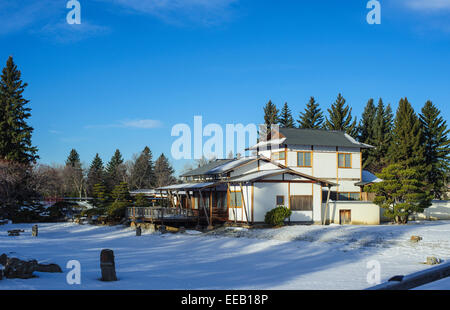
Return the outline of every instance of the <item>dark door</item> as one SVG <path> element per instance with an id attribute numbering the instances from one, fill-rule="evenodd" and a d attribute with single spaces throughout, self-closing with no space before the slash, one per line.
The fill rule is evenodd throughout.
<path id="1" fill-rule="evenodd" d="M 351 224 L 351 210 L 340 210 L 340 224 L 343 225 Z"/>

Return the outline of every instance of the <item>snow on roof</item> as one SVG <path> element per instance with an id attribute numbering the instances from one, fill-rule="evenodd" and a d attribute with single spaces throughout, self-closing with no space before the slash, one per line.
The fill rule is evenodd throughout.
<path id="1" fill-rule="evenodd" d="M 228 162 L 222 165 L 216 167 L 205 173 L 207 174 L 217 174 L 226 172 L 245 164 L 252 161 L 257 159 L 257 156 L 251 156 L 249 157 L 245 157 Z"/>
<path id="2" fill-rule="evenodd" d="M 211 186 L 217 183 L 218 182 L 206 182 L 202 183 L 190 183 L 178 184 L 162 187 L 158 188 L 158 190 L 171 190 L 190 189 L 199 189 Z"/>
<path id="3" fill-rule="evenodd" d="M 369 184 L 374 183 L 378 183 L 383 181 L 383 180 L 377 177 L 377 176 L 366 170 L 363 170 L 362 173 L 362 180 L 359 182 L 355 183 L 356 186 L 360 186 Z"/>
<path id="4" fill-rule="evenodd" d="M 283 144 L 283 142 L 287 139 L 285 138 L 281 138 L 279 139 L 274 139 L 267 141 L 262 141 L 253 146 L 248 148 L 247 150 L 257 150 L 258 148 L 262 148 L 266 147 L 270 145 L 279 145 Z"/>
<path id="5" fill-rule="evenodd" d="M 284 173 L 288 172 L 292 172 L 292 170 L 288 169 L 273 169 L 269 170 L 263 170 L 235 177 L 228 180 L 230 182 L 248 182 L 259 179 L 265 178 L 270 176 Z"/>

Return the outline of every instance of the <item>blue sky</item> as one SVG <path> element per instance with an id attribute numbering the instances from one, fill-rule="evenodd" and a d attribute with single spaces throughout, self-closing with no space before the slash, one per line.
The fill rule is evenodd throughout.
<path id="1" fill-rule="evenodd" d="M 265 0 L 81 0 L 82 25 L 67 25 L 66 0 L 16 1 L 0 0 L 0 60 L 3 66 L 9 55 L 13 56 L 29 86 L 24 96 L 31 100 L 32 116 L 30 120 L 35 129 L 33 139 L 43 163 L 63 163 L 72 147 L 77 149 L 83 161 L 88 165 L 97 151 L 106 163 L 118 147 L 127 160 L 148 145 L 156 158 L 163 152 L 170 157 L 171 144 L 176 138 L 171 136 L 171 127 L 178 123 L 193 124 L 194 115 L 203 115 L 203 123 L 257 123 L 263 122 L 263 105 L 270 99 L 279 106 L 287 101 L 296 118 L 312 95 L 326 111 L 340 91 L 359 118 L 368 99 L 381 97 L 395 109 L 400 98 L 406 95 L 418 112 L 428 98 L 441 109 L 445 119 L 449 119 L 450 83 L 450 0 L 380 0 L 382 11 L 381 25 L 369 25 L 366 21 L 366 0 L 269 1 Z M 179 173 L 187 162 L 172 160 L 173 165 Z"/>

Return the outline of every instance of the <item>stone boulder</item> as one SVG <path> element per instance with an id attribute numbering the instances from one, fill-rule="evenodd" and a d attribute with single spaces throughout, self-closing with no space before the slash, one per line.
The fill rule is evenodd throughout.
<path id="1" fill-rule="evenodd" d="M 436 265 L 441 263 L 441 260 L 439 258 L 433 257 L 427 257 L 427 259 L 426 264 L 429 265 Z"/>
<path id="2" fill-rule="evenodd" d="M 422 237 L 418 236 L 411 236 L 411 242 L 417 243 L 423 239 Z"/>
<path id="3" fill-rule="evenodd" d="M 58 265 L 54 264 L 40 264 L 35 260 L 25 261 L 18 258 L 9 258 L 5 253 L 0 256 L 0 264 L 4 266 L 3 274 L 5 278 L 12 279 L 16 278 L 23 279 L 28 279 L 34 277 L 33 273 L 34 271 L 43 272 L 58 273 L 62 273 L 62 269 Z"/>

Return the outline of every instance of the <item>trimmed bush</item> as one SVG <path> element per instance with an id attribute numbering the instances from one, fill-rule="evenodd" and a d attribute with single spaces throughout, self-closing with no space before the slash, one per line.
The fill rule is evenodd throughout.
<path id="1" fill-rule="evenodd" d="M 281 226 L 284 224 L 284 220 L 289 217 L 291 216 L 292 211 L 289 209 L 283 206 L 279 206 L 266 213 L 265 218 L 265 223 L 274 226 Z"/>

